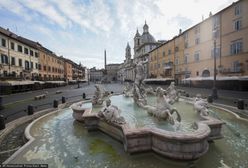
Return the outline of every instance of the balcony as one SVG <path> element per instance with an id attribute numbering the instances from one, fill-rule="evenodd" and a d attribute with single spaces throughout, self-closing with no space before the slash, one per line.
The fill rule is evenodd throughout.
<path id="1" fill-rule="evenodd" d="M 164 69 L 166 70 L 173 69 L 173 62 L 168 62 L 164 64 Z"/>

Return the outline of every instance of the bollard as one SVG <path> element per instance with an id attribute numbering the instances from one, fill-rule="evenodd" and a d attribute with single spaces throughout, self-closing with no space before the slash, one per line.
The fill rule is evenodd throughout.
<path id="1" fill-rule="evenodd" d="M 63 105 L 66 101 L 66 99 L 63 95 L 62 97 L 62 103 Z"/>
<path id="2" fill-rule="evenodd" d="M 84 92 L 82 95 L 83 99 L 86 99 L 86 94 Z"/>
<path id="3" fill-rule="evenodd" d="M 33 115 L 34 111 L 34 106 L 32 105 L 28 105 L 27 109 L 28 113 L 28 115 Z"/>
<path id="4" fill-rule="evenodd" d="M 58 108 L 58 100 L 54 100 L 53 102 L 53 106 L 54 108 Z"/>
<path id="5" fill-rule="evenodd" d="M 2 101 L 2 97 L 0 95 L 0 110 L 4 109 Z"/>
<path id="6" fill-rule="evenodd" d="M 5 119 L 3 115 L 0 115 L 0 130 L 6 129 L 5 128 Z"/>
<path id="7" fill-rule="evenodd" d="M 208 103 L 213 103 L 213 99 L 212 95 L 209 95 L 207 99 Z"/>
<path id="8" fill-rule="evenodd" d="M 244 100 L 243 99 L 239 99 L 237 103 L 237 108 L 243 110 L 244 108 Z"/>

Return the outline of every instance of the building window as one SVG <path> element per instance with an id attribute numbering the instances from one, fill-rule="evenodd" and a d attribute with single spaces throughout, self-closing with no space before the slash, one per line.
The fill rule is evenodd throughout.
<path id="1" fill-rule="evenodd" d="M 28 48 L 24 48 L 24 53 L 27 54 L 28 54 Z"/>
<path id="2" fill-rule="evenodd" d="M 22 52 L 23 50 L 22 46 L 20 45 L 18 45 L 18 52 Z"/>
<path id="3" fill-rule="evenodd" d="M 178 65 L 179 63 L 179 61 L 177 57 L 175 60 L 175 65 Z"/>
<path id="4" fill-rule="evenodd" d="M 179 47 L 177 47 L 179 46 L 175 47 L 175 52 L 178 52 L 179 51 Z"/>
<path id="5" fill-rule="evenodd" d="M 38 70 L 41 70 L 41 64 L 38 64 Z"/>
<path id="6" fill-rule="evenodd" d="M 51 70 L 51 67 L 49 65 L 48 67 L 48 72 L 52 71 Z"/>
<path id="7" fill-rule="evenodd" d="M 8 64 L 9 63 L 8 58 L 8 56 L 4 54 L 1 54 L 1 63 L 4 64 Z"/>
<path id="8" fill-rule="evenodd" d="M 165 57 L 165 51 L 163 51 L 163 57 Z"/>
<path id="9" fill-rule="evenodd" d="M 200 32 L 200 26 L 197 26 L 195 29 L 195 34 L 199 34 Z"/>
<path id="10" fill-rule="evenodd" d="M 220 49 L 221 48 L 217 47 L 216 46 L 215 53 L 216 58 L 219 58 L 220 56 Z M 214 47 L 211 52 L 211 57 L 214 58 Z"/>
<path id="11" fill-rule="evenodd" d="M 39 56 L 38 52 L 35 52 L 35 57 L 39 57 Z"/>
<path id="12" fill-rule="evenodd" d="M 30 55 L 33 56 L 34 55 L 33 50 L 30 50 Z"/>
<path id="13" fill-rule="evenodd" d="M 22 67 L 22 59 L 19 59 L 19 66 Z"/>
<path id="14" fill-rule="evenodd" d="M 15 46 L 14 42 L 11 42 L 11 49 L 14 50 L 15 50 Z"/>
<path id="15" fill-rule="evenodd" d="M 195 39 L 195 43 L 197 46 L 200 42 L 200 38 L 199 37 Z"/>
<path id="16" fill-rule="evenodd" d="M 214 39 L 218 38 L 220 35 L 220 30 L 219 29 L 215 29 L 215 31 L 214 29 L 212 34 Z"/>
<path id="17" fill-rule="evenodd" d="M 188 42 L 185 42 L 184 45 L 185 48 L 188 48 Z"/>
<path id="18" fill-rule="evenodd" d="M 241 9 L 240 5 L 236 5 L 238 6 L 235 6 L 235 16 L 237 16 L 241 14 Z"/>
<path id="19" fill-rule="evenodd" d="M 29 70 L 29 62 L 27 61 L 25 61 L 25 70 Z"/>
<path id="20" fill-rule="evenodd" d="M 184 64 L 187 64 L 188 62 L 188 55 L 185 55 L 184 58 Z"/>
<path id="21" fill-rule="evenodd" d="M 231 55 L 237 54 L 241 53 L 243 48 L 243 44 L 242 41 L 235 41 L 237 42 L 233 42 L 230 47 L 231 53 Z"/>
<path id="22" fill-rule="evenodd" d="M 33 62 L 29 62 L 32 63 L 30 65 L 32 66 L 30 66 L 32 70 L 33 68 Z"/>
<path id="23" fill-rule="evenodd" d="M 194 58 L 195 62 L 199 62 L 200 58 L 200 54 L 197 52 L 196 54 L 195 52 Z"/>
<path id="24" fill-rule="evenodd" d="M 0 40 L 2 41 L 2 46 L 5 47 L 6 47 L 6 40 L 4 39 Z"/>
<path id="25" fill-rule="evenodd" d="M 3 71 L 4 77 L 8 76 L 7 73 L 7 71 Z"/>
<path id="26" fill-rule="evenodd" d="M 217 15 L 213 17 L 212 22 L 212 28 L 213 30 L 218 28 L 220 24 L 220 20 L 219 15 Z"/>
<path id="27" fill-rule="evenodd" d="M 234 26 L 236 31 L 240 30 L 242 25 L 241 24 L 241 20 L 237 20 L 234 22 Z"/>
<path id="28" fill-rule="evenodd" d="M 43 70 L 46 71 L 46 66 L 43 66 Z"/>
<path id="29" fill-rule="evenodd" d="M 171 54 L 171 50 L 169 48 L 168 53 L 169 56 Z"/>
<path id="30" fill-rule="evenodd" d="M 15 65 L 15 57 L 11 57 L 11 65 Z"/>
<path id="31" fill-rule="evenodd" d="M 241 67 L 239 61 L 234 61 L 232 65 L 232 71 L 235 72 L 240 72 L 241 71 Z"/>
<path id="32" fill-rule="evenodd" d="M 183 36 L 186 41 L 188 38 L 188 32 L 185 32 L 184 36 Z"/>
<path id="33" fill-rule="evenodd" d="M 196 76 L 199 76 L 199 71 L 196 71 Z"/>

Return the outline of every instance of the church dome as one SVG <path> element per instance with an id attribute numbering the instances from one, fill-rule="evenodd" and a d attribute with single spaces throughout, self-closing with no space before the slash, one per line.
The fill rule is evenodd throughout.
<path id="1" fill-rule="evenodd" d="M 154 37 L 148 32 L 147 33 L 143 33 L 141 37 L 141 43 L 144 43 L 142 44 L 147 43 L 152 43 L 156 42 Z"/>
<path id="2" fill-rule="evenodd" d="M 145 25 L 143 27 L 143 33 L 141 37 L 141 43 L 144 43 L 142 44 L 147 43 L 152 43 L 156 42 L 156 41 L 153 36 L 149 33 L 149 28 L 147 24 L 146 23 L 145 21 Z"/>

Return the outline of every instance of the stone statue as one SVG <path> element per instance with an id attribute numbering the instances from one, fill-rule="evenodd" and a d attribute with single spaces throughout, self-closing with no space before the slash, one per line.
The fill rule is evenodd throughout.
<path id="1" fill-rule="evenodd" d="M 100 87 L 101 86 L 96 84 L 95 86 L 96 90 L 92 99 L 92 105 L 102 105 L 104 100 L 109 96 L 109 92 L 105 91 L 104 89 Z"/>
<path id="2" fill-rule="evenodd" d="M 167 99 L 164 93 L 166 91 L 159 87 L 157 90 L 157 102 L 156 106 L 146 105 L 142 106 L 146 111 L 147 109 L 148 114 L 149 114 L 160 119 L 167 120 L 168 120 L 170 124 L 174 125 L 176 119 L 179 122 L 181 122 L 181 117 L 177 110 L 174 108 L 169 104 Z M 176 113 L 177 117 L 175 120 L 172 115 L 173 115 L 174 111 Z"/>
<path id="3" fill-rule="evenodd" d="M 152 87 L 150 85 L 149 87 L 144 90 L 146 90 L 146 94 L 155 95 L 156 95 L 156 93 Z"/>
<path id="4" fill-rule="evenodd" d="M 169 104 L 173 104 L 177 101 L 179 100 L 179 92 L 177 92 L 177 90 L 175 88 L 175 82 L 171 82 L 170 86 L 166 89 L 166 98 Z"/>
<path id="5" fill-rule="evenodd" d="M 132 97 L 133 95 L 133 89 L 130 83 L 126 83 L 124 89 L 123 93 L 124 95 L 124 96 L 128 97 Z"/>
<path id="6" fill-rule="evenodd" d="M 146 96 L 146 92 L 145 87 L 143 81 L 145 78 L 145 72 L 143 64 L 143 61 L 140 61 L 136 64 L 135 69 L 135 78 L 133 90 L 133 95 L 134 101 L 135 101 L 137 105 L 142 106 L 147 104 Z"/>
<path id="7" fill-rule="evenodd" d="M 111 101 L 112 100 L 108 99 L 106 101 L 106 106 L 101 109 L 102 110 L 98 112 L 98 116 L 103 119 L 107 121 L 107 122 L 120 124 L 124 124 L 126 123 L 124 117 L 120 116 L 121 111 L 117 106 L 111 105 Z"/>
<path id="8" fill-rule="evenodd" d="M 209 115 L 209 111 L 208 108 L 209 108 L 208 104 L 206 100 L 202 99 L 200 95 L 197 95 L 195 99 L 194 106 L 195 111 L 199 113 L 200 115 L 207 116 Z"/>

